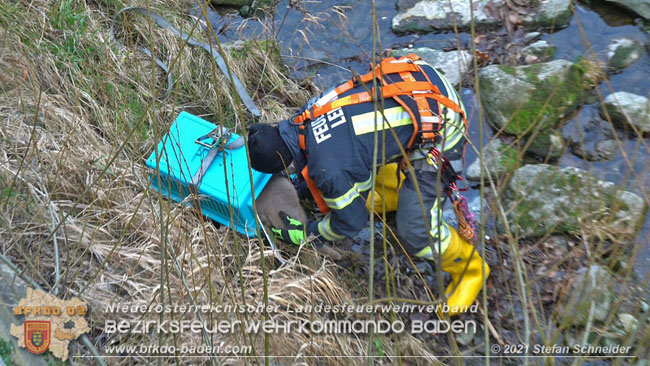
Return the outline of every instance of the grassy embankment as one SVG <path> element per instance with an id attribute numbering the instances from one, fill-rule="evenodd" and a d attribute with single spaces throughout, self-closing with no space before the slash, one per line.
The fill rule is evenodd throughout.
<path id="1" fill-rule="evenodd" d="M 108 303 L 187 304 L 264 304 L 264 282 L 270 303 L 284 306 L 311 303 L 352 303 L 346 285 L 337 281 L 332 263 L 323 257 L 310 255 L 298 257 L 282 268 L 272 267 L 272 253 L 267 249 L 265 271 L 261 270 L 259 241 L 236 236 L 192 211 L 162 198 L 148 188 L 145 160 L 181 109 L 217 123 L 221 122 L 240 131 L 242 124 L 252 121 L 242 106 L 236 104 L 228 82 L 205 51 L 188 46 L 140 16 L 126 15 L 115 28 L 125 48 L 112 41 L 109 31 L 113 15 L 123 6 L 139 4 L 114 0 L 84 2 L 63 0 L 27 2 L 3 1 L 0 5 L 0 136 L 0 237 L 2 253 L 44 288 L 63 298 L 77 297 L 89 303 L 90 338 L 100 352 L 111 344 L 135 345 L 161 342 L 165 344 L 211 344 L 252 345 L 256 354 L 289 355 L 300 361 L 303 355 L 319 356 L 334 364 L 346 364 L 339 356 L 363 354 L 368 348 L 363 339 L 350 336 L 324 336 L 316 342 L 305 335 L 295 333 L 270 337 L 236 334 L 208 336 L 102 335 L 105 319 L 158 318 L 158 315 L 110 314 L 104 311 Z M 307 93 L 286 76 L 272 42 L 248 42 L 242 47 L 224 48 L 230 68 L 241 78 L 263 112 L 262 121 L 276 121 L 306 101 Z M 204 42 L 206 33 L 190 18 L 180 16 L 181 9 L 176 1 L 149 1 L 149 7 Z M 147 56 L 135 50 L 136 45 L 148 48 L 169 65 L 174 82 L 172 94 L 162 101 L 156 98 L 166 87 L 164 74 Z M 430 356 L 418 340 L 408 337 L 402 339 L 402 353 Z M 261 319 L 264 314 L 238 315 L 213 313 L 205 316 L 205 320 Z M 290 315 L 282 313 L 272 315 L 281 319 L 308 318 L 309 314 Z M 80 344 L 71 345 L 71 355 L 89 354 Z M 193 314 L 168 314 L 166 319 L 193 319 Z M 382 352 L 395 354 L 392 340 L 383 343 Z M 111 358 L 108 363 L 130 364 L 132 360 Z"/>

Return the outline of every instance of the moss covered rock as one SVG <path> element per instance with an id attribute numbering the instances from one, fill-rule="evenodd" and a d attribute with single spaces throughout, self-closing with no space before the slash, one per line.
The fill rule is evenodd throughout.
<path id="1" fill-rule="evenodd" d="M 638 42 L 634 40 L 626 38 L 620 38 L 615 40 L 608 46 L 607 53 L 607 65 L 614 71 L 618 71 L 623 69 L 640 60 L 643 55 L 643 46 Z"/>
<path id="2" fill-rule="evenodd" d="M 528 27 L 559 28 L 568 25 L 571 17 L 570 0 L 539 0 L 536 11 L 529 14 L 522 19 L 523 25 Z"/>
<path id="3" fill-rule="evenodd" d="M 539 237 L 549 233 L 566 233 L 580 235 L 586 224 L 586 230 L 601 230 L 620 237 L 635 234 L 645 215 L 645 202 L 634 193 L 622 190 L 613 183 L 599 180 L 583 170 L 575 168 L 559 168 L 544 164 L 522 166 L 515 173 L 504 193 L 504 200 L 510 229 L 520 237 Z"/>
<path id="4" fill-rule="evenodd" d="M 541 62 L 546 62 L 552 60 L 554 56 L 556 51 L 556 47 L 551 45 L 545 40 L 539 40 L 527 46 L 522 49 L 522 53 L 525 57 L 529 55 L 534 56 Z"/>
<path id="5" fill-rule="evenodd" d="M 485 166 L 492 179 L 498 179 L 504 175 L 512 172 L 521 165 L 521 159 L 518 151 L 513 147 L 502 142 L 498 139 L 493 139 L 484 146 L 483 155 Z M 480 181 L 481 177 L 481 169 L 478 157 L 467 169 L 466 176 L 470 181 Z M 487 173 L 483 179 L 488 179 Z"/>
<path id="6" fill-rule="evenodd" d="M 556 130 L 545 130 L 532 137 L 531 135 L 532 141 L 527 150 L 530 153 L 545 160 L 555 161 L 561 157 L 565 150 L 565 141 L 561 133 Z M 527 143 L 530 138 L 523 140 Z"/>
<path id="7" fill-rule="evenodd" d="M 564 60 L 554 61 L 525 66 L 510 66 L 500 65 L 488 66 L 479 72 L 482 102 L 486 110 L 489 122 L 499 129 L 503 129 L 506 133 L 520 137 L 529 136 L 536 132 L 541 141 L 533 143 L 537 147 L 543 147 L 550 139 L 552 130 L 558 126 L 561 120 L 566 114 L 580 105 L 585 93 L 585 78 L 586 68 L 584 62 L 574 63 Z M 549 149 L 540 149 L 536 148 L 530 151 L 543 158 L 549 154 Z"/>
<path id="8" fill-rule="evenodd" d="M 561 320 L 564 326 L 573 326 L 580 325 L 584 326 L 587 322 L 591 309 L 593 314 L 592 321 L 597 322 L 601 322 L 605 320 L 611 311 L 613 296 L 613 288 L 617 282 L 606 267 L 595 265 L 588 267 L 584 267 L 577 271 L 577 275 L 572 284 L 570 295 L 567 303 L 563 309 L 558 309 L 561 315 Z"/>

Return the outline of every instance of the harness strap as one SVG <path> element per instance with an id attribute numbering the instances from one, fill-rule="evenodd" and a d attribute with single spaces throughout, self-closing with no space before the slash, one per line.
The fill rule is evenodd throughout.
<path id="1" fill-rule="evenodd" d="M 319 99 L 312 108 L 304 111 L 295 117 L 293 122 L 299 125 L 299 146 L 304 156 L 307 157 L 306 144 L 307 123 L 335 109 L 347 106 L 369 102 L 380 94 L 385 98 L 392 98 L 407 111 L 413 124 L 414 131 L 407 146 L 410 148 L 414 143 L 417 136 L 421 134 L 422 140 L 434 141 L 439 135 L 439 131 L 442 125 L 442 106 L 447 108 L 461 115 L 467 130 L 467 119 L 460 105 L 443 95 L 436 85 L 432 83 L 425 71 L 415 62 L 422 59 L 413 53 L 399 59 L 385 59 L 379 64 L 375 66 L 374 70 L 359 77 L 355 77 L 339 86 Z M 306 165 L 301 172 L 313 197 L 322 213 L 326 213 L 331 210 L 324 200 L 321 192 L 309 175 L 308 167 Z M 346 96 L 339 99 L 339 96 L 360 85 L 370 82 L 377 77 L 382 85 L 378 88 L 372 88 L 369 92 L 365 91 Z M 408 96 L 414 99 L 419 112 L 417 118 L 412 107 L 400 96 Z M 384 75 L 399 74 L 402 80 L 389 84 Z M 432 112 L 428 99 L 434 99 L 438 104 L 438 111 Z M 416 72 L 424 75 L 427 81 L 417 81 L 414 76 Z"/>
<path id="2" fill-rule="evenodd" d="M 419 65 L 415 64 L 414 61 L 420 60 L 420 57 L 414 54 L 410 54 L 406 57 L 398 60 L 392 59 L 388 59 L 384 60 L 374 68 L 374 73 L 371 71 L 359 77 L 354 77 L 350 80 L 336 87 L 333 92 L 329 93 L 317 101 L 314 106 L 314 111 L 307 110 L 294 118 L 294 122 L 298 124 L 302 124 L 309 120 L 317 118 L 321 115 L 337 107 L 332 108 L 328 110 L 320 110 L 329 103 L 335 103 L 332 100 L 362 83 L 367 83 L 371 81 L 375 78 L 379 78 L 385 86 L 387 84 L 383 78 L 383 75 L 398 74 L 405 80 L 409 82 L 416 82 L 412 74 L 414 72 L 421 72 L 425 74 Z M 429 81 L 430 86 L 436 87 Z M 371 101 L 369 99 L 362 102 Z M 351 105 L 345 104 L 339 106 Z M 355 104 L 360 102 L 350 104 Z"/>
<path id="3" fill-rule="evenodd" d="M 403 95 L 413 95 L 417 101 L 418 99 L 423 102 L 419 106 L 420 111 L 425 111 L 430 114 L 428 103 L 425 98 L 430 98 L 434 99 L 445 106 L 458 113 L 462 111 L 459 105 L 458 105 L 448 98 L 440 94 L 439 89 L 434 85 L 428 82 L 422 81 L 403 81 L 381 86 L 380 89 L 372 88 L 370 92 L 365 91 L 347 96 L 322 105 L 315 104 L 312 109 L 307 109 L 299 115 L 294 118 L 294 122 L 301 125 L 310 120 L 315 119 L 335 109 L 348 106 L 372 101 L 374 96 L 377 96 L 379 91 L 384 98 L 391 98 Z"/>
<path id="4" fill-rule="evenodd" d="M 319 208 L 324 215 L 330 211 L 329 207 L 324 200 L 321 190 L 317 186 L 315 182 L 310 178 L 309 173 L 308 167 L 309 166 L 305 165 L 301 172 L 302 175 L 305 180 L 306 184 Z"/>

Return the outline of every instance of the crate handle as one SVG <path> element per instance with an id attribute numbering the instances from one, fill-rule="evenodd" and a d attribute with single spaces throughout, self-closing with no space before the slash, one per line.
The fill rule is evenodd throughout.
<path id="1" fill-rule="evenodd" d="M 224 133 L 221 133 L 221 128 L 218 127 L 213 130 L 207 134 L 199 137 L 194 142 L 208 149 L 212 149 L 218 145 L 222 145 L 223 150 L 235 150 L 240 148 L 244 145 L 244 141 L 242 135 L 234 141 L 224 144 L 231 139 L 232 133 L 229 129 L 223 129 Z M 204 142 L 209 139 L 212 139 L 212 143 Z"/>

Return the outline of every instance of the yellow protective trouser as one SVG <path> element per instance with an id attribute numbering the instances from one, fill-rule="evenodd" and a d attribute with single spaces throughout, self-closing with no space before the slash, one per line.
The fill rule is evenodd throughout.
<path id="1" fill-rule="evenodd" d="M 487 279 L 491 269 L 483 260 L 472 244 L 460 236 L 454 228 L 445 224 L 449 231 L 449 242 L 441 257 L 441 269 L 450 274 L 452 279 L 446 290 L 450 316 L 456 315 L 466 310 L 473 303 L 483 287 L 483 276 Z M 384 203 L 386 212 L 396 211 L 398 206 L 399 189 L 406 177 L 400 172 L 401 177 L 398 185 L 397 175 L 398 163 L 393 163 L 381 167 L 377 174 L 375 188 L 376 193 L 374 205 L 374 211 L 378 213 L 382 212 Z M 415 255 L 419 257 L 434 260 L 433 252 L 428 245 Z M 368 200 L 366 207 L 370 210 L 370 204 Z"/>
<path id="2" fill-rule="evenodd" d="M 400 176 L 399 183 L 397 174 L 398 168 L 398 163 L 392 163 L 381 166 L 376 176 L 375 189 L 374 212 L 378 214 L 382 212 L 385 202 L 385 212 L 392 212 L 397 210 L 398 202 L 399 190 L 406 177 L 400 170 L 399 174 Z M 368 196 L 368 201 L 366 201 L 366 206 L 369 212 L 370 210 L 370 196 Z"/>

